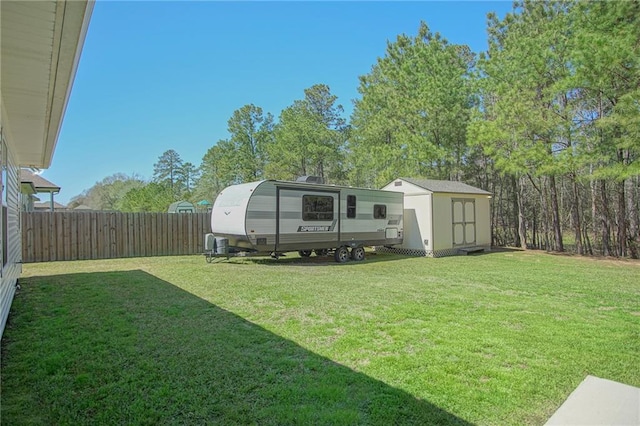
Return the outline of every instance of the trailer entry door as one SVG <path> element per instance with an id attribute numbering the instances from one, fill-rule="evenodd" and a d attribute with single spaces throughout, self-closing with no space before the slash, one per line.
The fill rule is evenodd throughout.
<path id="1" fill-rule="evenodd" d="M 277 205 L 276 250 L 292 250 L 321 248 L 335 242 L 339 241 L 340 228 L 339 223 L 340 200 L 338 191 L 297 188 L 277 187 Z"/>

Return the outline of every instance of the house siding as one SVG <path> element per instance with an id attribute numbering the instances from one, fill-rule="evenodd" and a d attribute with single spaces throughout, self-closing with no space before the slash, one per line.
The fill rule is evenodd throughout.
<path id="1" fill-rule="evenodd" d="M 22 270 L 21 265 L 21 252 L 20 201 L 19 189 L 20 185 L 19 178 L 19 168 L 15 166 L 11 152 L 7 150 L 7 144 L 2 141 L 2 148 L 7 154 L 0 161 L 6 163 L 1 166 L 6 167 L 5 182 L 3 182 L 6 188 L 5 198 L 2 202 L 6 209 L 3 208 L 1 214 L 6 214 L 6 233 L 1 236 L 3 243 L 3 248 L 6 248 L 6 256 L 3 254 L 3 259 L 6 257 L 6 262 L 3 263 L 1 272 L 0 283 L 0 337 L 4 330 L 13 298 L 15 294 L 16 284 Z"/>
<path id="2" fill-rule="evenodd" d="M 21 203 L 19 166 L 45 168 L 50 165 L 79 60 L 94 4 L 94 0 L 64 1 L 56 0 L 51 2 L 1 2 L 0 13 L 3 41 L 1 56 L 3 74 L 0 83 L 0 127 L 2 198 L 0 213 L 0 335 L 3 333 L 21 270 Z M 17 22 L 21 25 L 4 25 Z"/>

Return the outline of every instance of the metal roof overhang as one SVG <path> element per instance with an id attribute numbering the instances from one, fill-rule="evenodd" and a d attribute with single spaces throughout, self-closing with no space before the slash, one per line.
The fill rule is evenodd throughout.
<path id="1" fill-rule="evenodd" d="M 94 0 L 62 1 L 13 1 L 1 0 L 0 5 L 1 82 L 0 86 L 3 134 L 18 166 L 45 168 L 50 166 L 81 52 L 94 4 Z"/>

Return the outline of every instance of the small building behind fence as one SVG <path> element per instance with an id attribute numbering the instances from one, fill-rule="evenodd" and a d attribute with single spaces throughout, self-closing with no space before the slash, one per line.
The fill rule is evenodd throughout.
<path id="1" fill-rule="evenodd" d="M 193 213 L 197 212 L 195 206 L 191 203 L 183 200 L 184 201 L 178 201 L 171 204 L 168 209 L 168 213 Z"/>

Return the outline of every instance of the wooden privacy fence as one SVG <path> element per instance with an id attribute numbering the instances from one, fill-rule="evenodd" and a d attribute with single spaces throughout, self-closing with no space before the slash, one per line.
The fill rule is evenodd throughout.
<path id="1" fill-rule="evenodd" d="M 203 252 L 204 235 L 210 232 L 210 213 L 132 213 L 110 212 L 22 212 L 22 250 L 24 263 L 53 261 L 155 256 L 199 254 Z"/>

